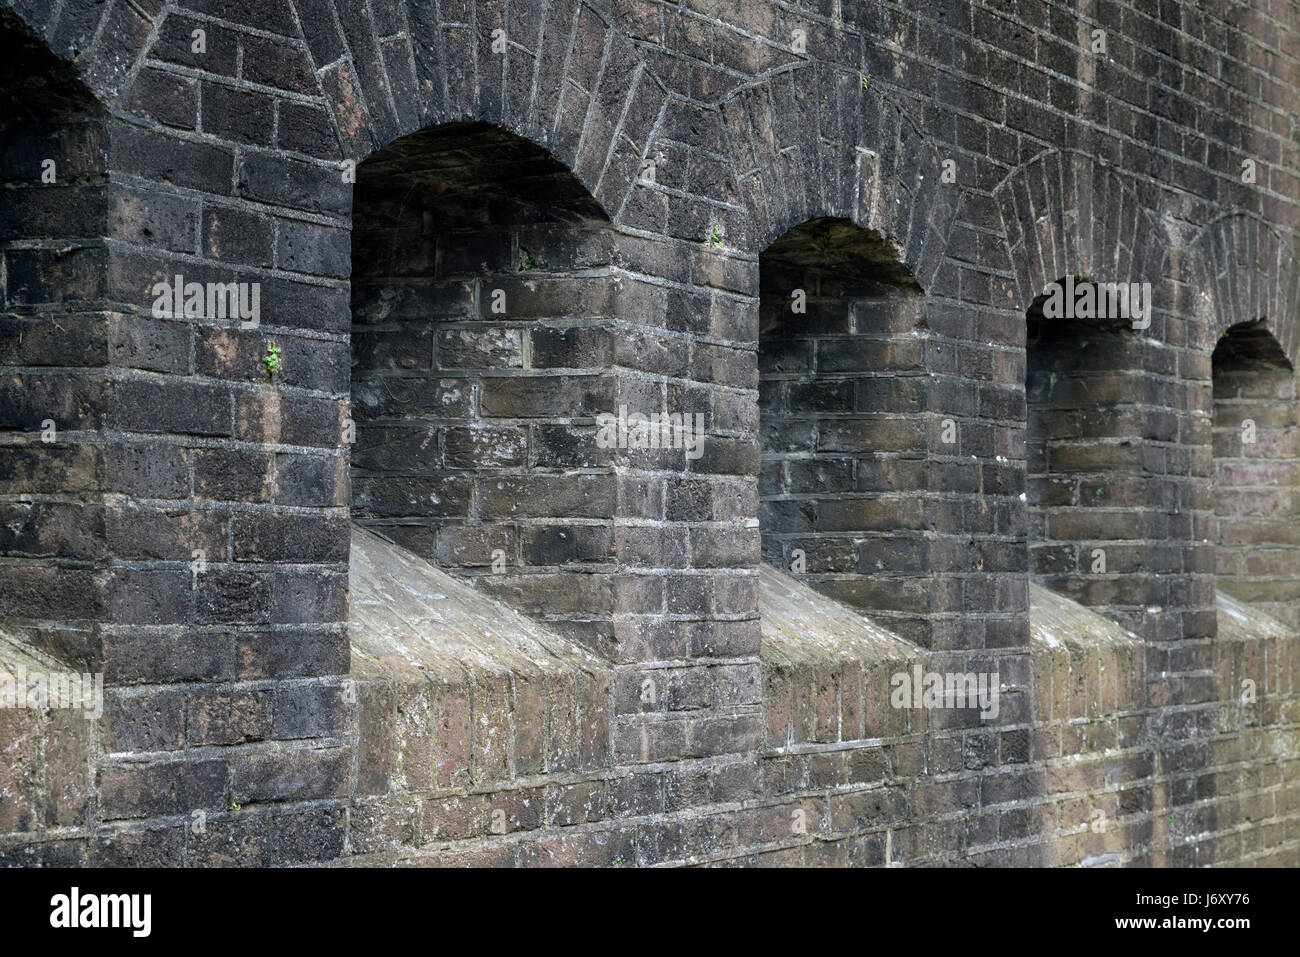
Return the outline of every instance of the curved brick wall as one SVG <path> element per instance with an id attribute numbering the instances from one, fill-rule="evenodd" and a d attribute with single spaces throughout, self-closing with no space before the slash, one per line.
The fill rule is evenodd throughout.
<path id="1" fill-rule="evenodd" d="M 348 0 L 0 0 L 3 305 L 0 363 L 0 681 L 20 667 L 102 674 L 105 710 L 95 720 L 42 704 L 0 708 L 0 862 L 216 866 L 223 863 L 1292 864 L 1300 863 L 1300 794 L 1293 544 L 1285 533 L 1295 436 L 1297 152 L 1292 133 L 1300 12 L 1292 3 L 852 3 Z M 1049 283 L 1068 276 L 1152 286 L 1151 322 L 1102 347 L 1031 316 Z M 392 602 L 402 640 L 384 645 L 382 589 L 350 605 L 357 521 L 381 530 L 416 599 Z M 699 413 L 705 442 L 695 450 L 599 445 L 599 414 Z M 255 317 L 156 307 L 155 285 L 182 281 L 258 293 Z M 493 652 L 460 673 L 419 617 L 439 603 Z M 998 689 L 997 712 L 893 695 L 930 674 Z M 1242 372 L 1218 367 L 1215 344 L 1245 323 L 1264 332 L 1284 361 Z M 1277 467 L 1222 445 L 1229 404 L 1268 402 L 1256 410 Z M 559 660 L 522 663 L 543 632 Z M 805 281 L 809 311 L 775 317 Z M 1252 536 L 1268 543 L 1266 568 L 1241 551 Z M 774 357 L 803 349 L 817 362 L 789 369 Z M 1070 474 L 1068 494 L 1048 495 L 1053 475 Z"/>

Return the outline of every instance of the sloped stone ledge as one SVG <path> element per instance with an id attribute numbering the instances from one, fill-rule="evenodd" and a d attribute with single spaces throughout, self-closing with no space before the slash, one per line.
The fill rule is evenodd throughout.
<path id="1" fill-rule="evenodd" d="M 1240 601 L 1220 589 L 1217 593 L 1218 637 L 1214 647 L 1214 667 L 1219 684 L 1224 723 L 1228 730 L 1254 726 L 1284 725 L 1293 728 L 1300 724 L 1300 697 L 1296 693 L 1300 678 L 1300 636 L 1291 628 L 1252 605 Z M 1292 731 L 1290 755 L 1300 754 L 1300 735 Z"/>
<path id="2" fill-rule="evenodd" d="M 79 709 L 17 706 L 11 708 L 0 701 L 0 866 L 30 866 L 42 864 L 76 864 L 80 845 L 87 837 L 89 807 L 92 793 L 91 762 L 100 722 Z M 27 646 L 0 631 L 0 675 L 15 676 L 72 671 L 70 667 Z M 58 849 L 66 841 L 69 856 L 61 860 Z"/>
<path id="3" fill-rule="evenodd" d="M 758 604 L 761 623 L 761 651 L 765 688 L 766 746 L 773 749 L 805 743 L 827 743 L 903 734 L 910 730 L 908 711 L 890 708 L 888 698 L 890 676 L 922 662 L 923 650 L 879 626 L 865 616 L 821 594 L 787 574 L 764 563 L 759 572 Z"/>
<path id="4" fill-rule="evenodd" d="M 1093 718 L 1135 708 L 1141 699 L 1143 664 L 1141 638 L 1094 611 L 1041 585 L 1030 583 L 1030 645 L 1035 674 L 1036 718 L 1043 722 Z"/>
<path id="5" fill-rule="evenodd" d="M 352 664 L 357 700 L 358 741 L 349 840 L 352 853 L 399 855 L 432 845 L 530 829 L 585 814 L 582 782 L 597 778 L 609 762 L 610 669 L 603 660 L 365 529 L 353 526 L 350 576 Z"/>

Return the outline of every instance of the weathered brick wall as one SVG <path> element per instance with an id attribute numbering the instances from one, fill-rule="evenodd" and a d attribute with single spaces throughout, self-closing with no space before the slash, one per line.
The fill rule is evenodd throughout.
<path id="1" fill-rule="evenodd" d="M 1021 0 L 795 3 L 355 0 L 3 0 L 4 73 L 4 305 L 0 353 L 0 661 L 103 668 L 106 714 L 66 735 L 58 712 L 8 712 L 0 726 L 0 861 L 199 864 L 406 861 L 505 863 L 1292 863 L 1300 852 L 1296 633 L 1227 597 L 1261 575 L 1278 589 L 1237 596 L 1281 615 L 1297 575 L 1272 510 L 1289 495 L 1233 496 L 1216 466 L 1214 346 L 1227 329 L 1259 322 L 1295 368 L 1297 154 L 1293 134 L 1300 10 L 1289 0 L 1220 3 Z M 384 659 L 384 609 L 349 607 L 354 514 L 529 615 L 518 628 L 549 649 L 530 664 L 507 642 L 478 658 Z M 853 378 L 853 492 L 820 466 L 766 445 L 774 419 L 813 412 L 769 362 L 772 312 L 798 280 L 818 291 L 805 318 L 858 323 L 875 297 L 902 311 L 806 372 L 823 398 Z M 1108 401 L 1050 408 L 1071 354 L 1050 358 L 1026 317 L 1049 282 L 1070 275 L 1154 286 L 1152 324 L 1078 360 Z M 706 412 L 705 453 L 595 449 L 593 412 Z M 899 666 L 999 674 L 1000 712 L 889 707 L 890 680 Z M 889 266 L 889 295 L 816 276 L 792 252 L 831 221 Z M 152 287 L 181 273 L 186 282 L 259 283 L 260 321 L 154 313 Z M 1215 566 L 1227 507 L 1252 523 L 1283 570 Z M 777 527 L 781 498 L 898 503 L 811 530 Z M 463 379 L 472 403 L 444 417 L 384 393 L 407 361 L 426 390 Z M 1095 452 L 1065 501 L 1049 500 L 1053 444 Z M 465 294 L 390 323 L 383 306 L 447 278 Z M 1059 616 L 1091 623 L 1055 648 L 1035 576 L 1058 590 Z M 493 612 L 462 594 L 463 626 L 498 641 Z M 547 188 L 518 189 L 520 170 L 546 156 L 560 170 Z M 760 559 L 788 568 L 801 535 L 815 592 Z M 467 366 L 441 363 L 464 331 L 483 338 Z M 813 563 L 851 532 L 853 568 Z M 1269 417 L 1292 423 L 1295 405 L 1278 380 Z M 482 313 L 483 287 L 507 290 L 505 318 Z M 781 341 L 826 340 L 789 314 Z M 506 541 L 507 571 L 483 564 L 494 534 Z M 436 430 L 431 460 L 401 432 Z M 564 227 L 532 249 L 524 236 L 548 223 Z M 71 175 L 41 184 L 47 154 Z M 1058 410 L 1044 461 L 1033 444 Z M 841 601 L 881 614 L 868 626 Z M 1105 575 L 1083 562 L 1105 548 Z"/>

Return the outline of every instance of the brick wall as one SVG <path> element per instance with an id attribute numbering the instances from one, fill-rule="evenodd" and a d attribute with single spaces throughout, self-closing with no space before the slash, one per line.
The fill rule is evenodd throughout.
<path id="1" fill-rule="evenodd" d="M 103 669 L 105 715 L 65 735 L 64 714 L 33 709 L 0 721 L 0 859 L 7 863 L 281 864 L 310 862 L 1005 864 L 1294 863 L 1300 853 L 1293 555 L 1285 533 L 1294 402 L 1276 359 L 1233 373 L 1213 358 L 1223 332 L 1260 322 L 1294 370 L 1300 278 L 1292 256 L 1300 182 L 1291 118 L 1300 68 L 1295 4 L 1022 0 L 835 4 L 366 0 L 0 1 L 4 315 L 0 320 L 0 661 Z M 451 572 L 461 644 L 422 639 L 432 621 L 348 585 L 359 569 L 354 518 L 389 537 L 424 589 Z M 1048 282 L 1069 276 L 1153 285 L 1152 325 L 1139 332 L 1047 328 L 1032 313 Z M 595 447 L 598 412 L 704 413 L 705 453 Z M 999 714 L 888 705 L 896 671 L 998 674 Z M 179 275 L 187 282 L 257 284 L 259 320 L 156 311 L 152 288 Z M 1228 404 L 1249 404 L 1277 459 L 1236 456 L 1223 431 Z M 50 155 L 68 176 L 44 184 L 38 160 Z M 788 311 L 792 289 L 808 291 L 808 312 Z M 434 656 L 404 659 L 395 635 Z M 1052 644 L 1058 618 L 1078 631 Z"/>

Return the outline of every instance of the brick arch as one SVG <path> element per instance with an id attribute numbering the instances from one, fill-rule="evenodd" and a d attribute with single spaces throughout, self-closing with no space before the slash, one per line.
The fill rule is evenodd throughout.
<path id="1" fill-rule="evenodd" d="M 950 228 L 959 203 L 958 187 L 941 184 L 942 160 L 933 142 L 917 127 L 905 110 L 872 85 L 864 88 L 861 75 L 815 62 L 775 72 L 730 94 L 719 103 L 740 189 L 752 218 L 752 246 L 762 250 L 793 227 L 818 218 L 841 218 L 882 235 L 921 286 L 927 288 L 942 262 Z M 833 116 L 833 125 L 823 129 L 817 124 Z M 836 109 L 822 108 L 833 101 Z"/>
<path id="2" fill-rule="evenodd" d="M 1256 215 L 1245 212 L 1235 212 L 1221 216 L 1205 225 L 1192 244 L 1192 276 L 1206 320 L 1207 348 L 1211 349 L 1225 331 L 1241 323 L 1262 321 L 1294 367 L 1300 354 L 1300 327 L 1296 320 L 1297 303 L 1300 298 L 1300 277 L 1290 245 L 1275 229 Z"/>
<path id="3" fill-rule="evenodd" d="M 1191 531 L 1155 503 L 1175 499 L 1194 478 L 1150 469 L 1148 462 L 1168 454 L 1170 440 L 1159 416 L 1148 415 L 1147 373 L 1162 368 L 1161 343 L 1175 337 L 1166 329 L 1174 311 L 1166 235 L 1128 176 L 1082 153 L 1048 150 L 1013 170 L 993 192 L 1002 219 L 1009 267 L 1008 305 L 1025 315 L 1026 512 L 1031 576 L 1039 583 L 1095 609 L 1140 635 L 1161 639 L 1191 635 L 1203 606 L 1180 607 L 1180 594 L 1195 594 L 1195 574 L 1178 572 L 1165 563 L 1162 544 L 1172 538 L 1189 538 Z M 1113 326 L 1090 319 L 1043 321 L 1039 297 L 1050 283 L 1081 273 L 1096 282 L 1150 282 L 1152 289 L 1151 328 L 1134 332 L 1126 320 Z M 1179 608 L 1177 615 L 1151 609 Z"/>
<path id="4" fill-rule="evenodd" d="M 326 67 L 321 88 L 339 127 L 344 154 L 359 161 L 398 138 L 423 129 L 450 122 L 473 121 L 496 125 L 545 148 L 578 178 L 604 209 L 615 215 L 635 182 L 667 94 L 633 47 L 602 15 L 586 3 L 560 0 L 542 11 L 528 5 L 512 7 L 506 20 L 506 0 L 480 0 L 473 6 L 469 25 L 441 18 L 439 5 L 427 0 L 387 3 L 387 16 L 403 33 L 381 42 L 374 20 L 359 21 L 361 4 L 338 10 L 342 36 L 332 27 L 316 27 L 305 36 L 317 67 Z M 493 52 L 493 31 L 509 23 L 504 53 Z M 299 7 L 315 7 L 323 0 L 295 0 Z"/>
<path id="5" fill-rule="evenodd" d="M 1026 311 L 1046 285 L 1066 275 L 1082 273 L 1098 281 L 1148 281 L 1158 287 L 1164 279 L 1168 246 L 1164 232 L 1126 175 L 1088 155 L 1072 151 L 1046 150 L 1012 171 L 993 191 L 1001 214 L 1009 263 L 1014 276 L 1015 307 Z"/>
<path id="6" fill-rule="evenodd" d="M 440 6 L 428 0 L 390 0 L 372 5 L 312 0 L 268 0 L 264 3 L 194 4 L 199 11 L 258 28 L 305 47 L 318 77 L 318 90 L 330 110 L 340 143 L 337 158 L 361 160 L 400 137 L 443 122 L 477 121 L 495 124 L 542 146 L 573 171 L 604 208 L 616 213 L 634 184 L 667 94 L 627 38 L 601 13 L 580 0 L 558 0 L 542 12 L 534 4 L 511 9 L 506 21 L 506 0 L 480 0 L 471 7 L 470 24 L 440 19 Z M 129 113 L 142 62 L 159 41 L 171 5 L 152 18 L 126 4 L 103 4 L 101 0 L 68 0 L 55 22 L 55 5 L 39 0 L 0 0 L 0 9 L 10 9 L 59 56 L 75 62 L 80 75 L 103 103 Z M 492 53 L 492 31 L 509 22 L 505 54 Z"/>

